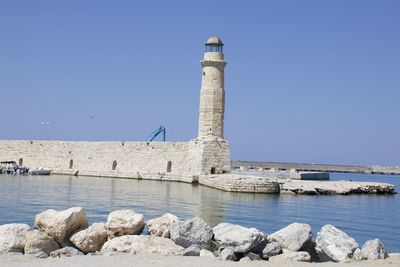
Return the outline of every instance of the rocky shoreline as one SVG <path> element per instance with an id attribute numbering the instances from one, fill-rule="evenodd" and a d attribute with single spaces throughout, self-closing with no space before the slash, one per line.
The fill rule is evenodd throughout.
<path id="1" fill-rule="evenodd" d="M 23 254 L 41 258 L 51 257 L 56 258 L 82 255 L 116 255 L 125 253 L 134 255 L 145 254 L 154 254 L 166 256 L 194 256 L 205 257 L 227 261 L 236 261 L 245 262 L 265 260 L 271 262 L 356 262 L 364 260 L 382 260 L 389 257 L 380 239 L 370 240 L 360 247 L 354 239 L 339 229 L 331 225 L 325 225 L 317 234 L 315 242 L 312 238 L 311 226 L 303 223 L 293 223 L 282 229 L 271 234 L 264 233 L 256 229 L 228 223 L 220 223 L 213 228 L 200 218 L 196 217 L 183 221 L 168 212 L 161 217 L 145 221 L 144 216 L 131 210 L 118 210 L 110 213 L 106 223 L 95 223 L 89 226 L 86 215 L 83 208 L 76 207 L 61 211 L 48 210 L 36 215 L 34 222 L 34 230 L 25 224 L 8 224 L 0 226 L 0 254 Z M 141 235 L 146 227 L 148 235 Z"/>

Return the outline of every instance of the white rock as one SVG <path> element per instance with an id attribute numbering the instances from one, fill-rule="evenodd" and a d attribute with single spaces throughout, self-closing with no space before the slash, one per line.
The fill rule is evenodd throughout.
<path id="1" fill-rule="evenodd" d="M 304 244 L 310 240 L 312 236 L 311 226 L 307 224 L 296 223 L 292 223 L 286 227 L 268 236 L 268 240 L 276 240 L 281 244 L 282 248 L 293 251 L 297 251 L 302 248 Z"/>
<path id="2" fill-rule="evenodd" d="M 44 258 L 48 257 L 52 251 L 54 251 L 60 248 L 53 238 L 49 236 L 45 233 L 41 231 L 37 230 L 32 230 L 34 231 L 28 231 L 26 235 L 26 240 L 25 249 L 24 247 L 25 254 L 31 254 L 37 257 Z"/>
<path id="3" fill-rule="evenodd" d="M 60 257 L 58 258 L 64 257 L 79 256 L 84 255 L 82 252 L 72 247 L 67 247 L 69 246 L 62 248 L 54 251 L 50 253 L 50 256 L 54 258 Z"/>
<path id="4" fill-rule="evenodd" d="M 164 215 L 158 218 L 152 219 L 146 222 L 146 225 L 148 229 L 149 234 L 152 235 L 168 238 L 170 237 L 170 232 L 169 230 L 172 223 L 178 222 L 178 218 L 176 216 L 169 213 L 165 213 Z"/>
<path id="5" fill-rule="evenodd" d="M 269 262 L 275 262 L 290 261 L 305 262 L 309 262 L 311 261 L 311 257 L 309 253 L 304 251 L 292 251 L 288 250 L 282 254 L 270 257 L 269 260 Z"/>
<path id="6" fill-rule="evenodd" d="M 189 247 L 184 249 L 184 251 L 182 253 L 183 256 L 199 256 L 200 254 L 200 247 L 199 249 L 198 245 L 192 245 Z"/>
<path id="7" fill-rule="evenodd" d="M 218 242 L 223 246 L 228 247 L 232 247 L 235 253 L 246 253 L 266 242 L 266 235 L 260 231 L 254 228 L 248 228 L 228 223 L 221 223 L 213 228 L 214 235 L 214 239 Z"/>
<path id="8" fill-rule="evenodd" d="M 104 223 L 95 223 L 86 229 L 78 232 L 71 236 L 70 241 L 80 250 L 85 253 L 95 252 L 100 250 L 103 245 L 107 240 L 108 236 L 106 228 Z"/>
<path id="9" fill-rule="evenodd" d="M 83 229 L 87 227 L 87 219 L 83 208 L 79 207 L 74 207 L 66 210 L 60 211 L 56 211 L 51 209 L 43 212 L 35 216 L 35 228 L 44 232 L 48 235 L 54 238 L 57 243 L 64 246 L 69 244 L 69 238 L 73 232 L 79 230 Z"/>
<path id="10" fill-rule="evenodd" d="M 179 221 L 175 223 L 171 224 L 170 231 L 170 237 L 176 244 L 186 248 L 192 245 L 198 245 L 200 249 L 206 249 L 210 248 L 211 243 L 213 235 L 212 228 L 205 222 L 201 218 L 195 217 L 185 221 Z"/>
<path id="11" fill-rule="evenodd" d="M 128 253 L 133 254 L 150 253 L 154 253 L 168 256 L 181 255 L 184 248 L 175 244 L 172 240 L 156 236 L 146 235 L 148 236 L 130 235 L 123 236 L 117 237 L 107 241 L 102 247 L 101 252 L 104 255 L 112 255 L 118 253 Z"/>
<path id="12" fill-rule="evenodd" d="M 354 251 L 352 258 L 353 261 L 359 261 L 364 259 L 361 253 L 361 250 L 362 249 L 358 248 Z"/>
<path id="13" fill-rule="evenodd" d="M 214 253 L 210 251 L 205 249 L 201 249 L 200 251 L 200 255 L 198 256 L 203 257 L 213 257 L 213 258 L 215 257 Z"/>
<path id="14" fill-rule="evenodd" d="M 232 247 L 227 247 L 226 248 L 222 250 L 220 254 L 220 258 L 224 261 L 237 261 L 238 259 Z"/>
<path id="15" fill-rule="evenodd" d="M 364 259 L 373 260 L 380 259 L 384 259 L 388 257 L 388 255 L 385 249 L 383 243 L 378 239 L 374 239 L 376 240 L 368 240 L 363 246 L 361 250 L 361 254 L 363 258 Z"/>
<path id="16" fill-rule="evenodd" d="M 267 244 L 263 250 L 261 254 L 261 255 L 263 259 L 267 259 L 273 256 L 275 256 L 281 253 L 282 252 L 282 248 L 279 242 L 277 241 L 273 241 L 268 243 Z"/>
<path id="17" fill-rule="evenodd" d="M 0 225 L 0 254 L 10 253 L 15 252 L 19 253 L 23 253 L 26 241 L 26 234 L 30 227 L 26 224 L 6 224 L 4 225 Z"/>
<path id="18" fill-rule="evenodd" d="M 116 236 L 129 235 L 133 235 L 140 234 L 144 227 L 144 215 L 137 213 L 132 210 L 118 210 L 110 213 L 107 220 L 106 227 L 108 231 L 109 238 L 112 238 Z"/>
<path id="19" fill-rule="evenodd" d="M 358 248 L 357 242 L 352 238 L 342 231 L 331 225 L 326 225 L 317 233 L 316 246 L 316 250 L 319 256 L 322 261 L 328 261 L 343 262 L 351 259 L 355 250 Z"/>

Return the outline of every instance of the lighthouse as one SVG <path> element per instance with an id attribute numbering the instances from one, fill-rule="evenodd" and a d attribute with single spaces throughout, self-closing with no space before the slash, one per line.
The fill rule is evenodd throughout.
<path id="1" fill-rule="evenodd" d="M 202 80 L 200 94 L 199 123 L 198 132 L 198 137 L 190 142 L 190 152 L 188 158 L 193 165 L 189 167 L 188 176 L 192 178 L 191 182 L 196 181 L 202 175 L 230 173 L 231 168 L 230 161 L 230 154 L 228 141 L 224 137 L 224 122 L 225 102 L 224 79 L 224 69 L 227 64 L 224 59 L 223 48 L 224 45 L 220 38 L 213 36 L 208 39 L 205 45 L 204 57 L 201 61 L 202 71 Z"/>
<path id="2" fill-rule="evenodd" d="M 200 96 L 200 108 L 199 117 L 198 138 L 201 139 L 219 138 L 224 139 L 224 120 L 225 102 L 224 79 L 224 69 L 227 63 L 224 59 L 223 48 L 224 45 L 220 38 L 213 36 L 208 39 L 205 45 L 205 51 L 203 60 L 201 61 L 202 71 L 202 80 Z"/>

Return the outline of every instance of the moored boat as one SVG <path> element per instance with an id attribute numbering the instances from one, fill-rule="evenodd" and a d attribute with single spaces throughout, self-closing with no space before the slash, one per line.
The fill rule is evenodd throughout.
<path id="1" fill-rule="evenodd" d="M 47 168 L 39 167 L 38 168 L 30 169 L 28 173 L 28 174 L 33 175 L 50 175 L 52 169 L 51 168 Z"/>

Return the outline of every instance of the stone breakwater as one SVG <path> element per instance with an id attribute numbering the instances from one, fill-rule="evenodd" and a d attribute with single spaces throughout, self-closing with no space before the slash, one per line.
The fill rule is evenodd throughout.
<path id="1" fill-rule="evenodd" d="M 212 258 L 216 260 L 245 262 L 266 260 L 270 262 L 286 262 L 290 261 L 307 262 L 342 262 L 385 259 L 389 256 L 384 247 L 383 243 L 378 239 L 368 241 L 361 247 L 354 239 L 341 230 L 331 225 L 324 225 L 317 234 L 317 238 L 313 241 L 311 226 L 303 223 L 293 223 L 282 229 L 268 235 L 256 229 L 228 223 L 220 223 L 213 228 L 200 218 L 196 217 L 186 220 L 182 220 L 171 214 L 167 213 L 160 217 L 146 221 L 143 215 L 130 210 L 120 210 L 114 211 L 109 214 L 106 222 L 95 223 L 89 226 L 84 209 L 79 207 L 75 207 L 62 211 L 48 210 L 36 215 L 34 222 L 34 230 L 25 224 L 8 224 L 0 226 L 0 254 L 18 253 L 35 256 L 40 258 L 55 257 L 64 257 L 82 255 L 114 255 L 123 253 L 148 255 L 153 254 L 168 256 L 195 256 Z M 146 227 L 148 235 L 141 235 Z"/>
<path id="2" fill-rule="evenodd" d="M 396 194 L 395 187 L 394 185 L 386 183 L 368 182 L 339 181 L 303 181 L 291 180 L 286 182 L 282 183 L 280 190 L 281 193 L 303 194 L 308 195 L 330 195 L 335 194 L 339 195 L 360 194 Z"/>

